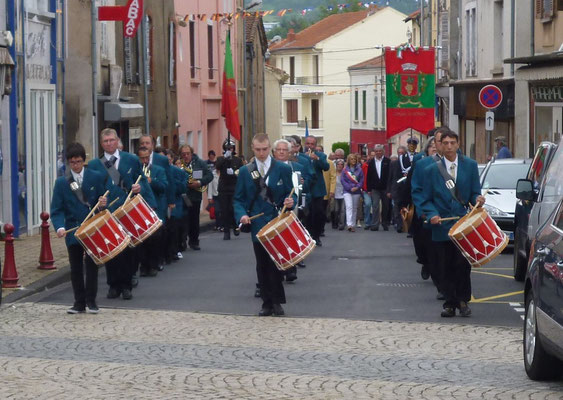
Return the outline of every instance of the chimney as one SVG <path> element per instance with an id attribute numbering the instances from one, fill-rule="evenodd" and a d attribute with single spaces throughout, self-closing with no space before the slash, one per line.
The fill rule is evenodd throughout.
<path id="1" fill-rule="evenodd" d="M 286 38 L 288 42 L 291 42 L 295 40 L 295 34 L 294 29 L 289 29 L 287 36 L 287 38 Z"/>

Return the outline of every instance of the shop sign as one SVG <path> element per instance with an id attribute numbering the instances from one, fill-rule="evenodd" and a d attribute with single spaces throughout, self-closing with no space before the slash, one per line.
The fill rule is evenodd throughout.
<path id="1" fill-rule="evenodd" d="M 124 36 L 129 38 L 134 37 L 140 24 L 143 13 L 143 0 L 129 0 L 126 6 L 103 6 L 98 8 L 98 17 L 100 21 L 122 21 L 124 24 Z"/>
<path id="2" fill-rule="evenodd" d="M 532 86 L 531 91 L 535 102 L 563 102 L 563 86 Z"/>
<path id="3" fill-rule="evenodd" d="M 31 19 L 27 19 L 27 28 L 25 48 L 26 62 L 26 78 L 30 80 L 45 82 L 50 82 L 53 76 L 53 71 L 51 63 L 51 56 L 49 46 L 51 39 L 51 29 L 49 24 L 41 21 L 35 21 Z"/>

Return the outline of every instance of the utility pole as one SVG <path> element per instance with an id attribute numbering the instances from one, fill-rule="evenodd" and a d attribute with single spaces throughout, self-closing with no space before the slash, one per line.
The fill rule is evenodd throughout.
<path id="1" fill-rule="evenodd" d="M 92 26 L 91 31 L 92 35 L 91 42 L 92 72 L 92 150 L 92 158 L 98 158 L 98 103 L 97 98 L 98 76 L 97 32 L 97 22 L 98 18 L 97 13 L 97 7 L 96 0 L 91 0 L 91 24 Z"/>

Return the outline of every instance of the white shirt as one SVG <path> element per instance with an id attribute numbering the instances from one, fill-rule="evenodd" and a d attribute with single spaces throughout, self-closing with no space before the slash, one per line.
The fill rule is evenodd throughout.
<path id="1" fill-rule="evenodd" d="M 259 160 L 256 157 L 256 160 L 257 168 L 259 172 L 263 170 L 262 169 L 263 167 L 264 176 L 267 174 L 270 168 L 272 159 L 270 155 L 269 155 L 265 161 L 263 162 Z M 268 184 L 269 176 L 267 180 L 266 178 L 266 185 Z"/>
<path id="2" fill-rule="evenodd" d="M 445 157 L 443 158 L 445 162 L 446 169 L 451 176 L 452 174 L 451 167 L 453 163 L 455 166 L 455 168 L 453 170 L 453 177 L 455 182 L 457 179 L 457 173 L 459 164 L 458 163 L 458 157 L 456 153 L 456 157 L 454 161 L 450 161 Z"/>
<path id="3" fill-rule="evenodd" d="M 72 176 L 75 182 L 79 184 L 81 186 L 83 182 L 84 174 L 84 169 L 83 167 L 80 173 L 78 173 L 78 174 L 71 170 Z"/>
<path id="4" fill-rule="evenodd" d="M 104 156 L 108 162 L 112 158 L 110 157 L 115 156 L 117 160 L 116 161 L 114 165 L 116 169 L 118 169 L 120 158 L 120 154 L 119 150 L 116 150 L 114 154 L 110 154 L 106 152 L 104 152 Z"/>
<path id="5" fill-rule="evenodd" d="M 147 165 L 152 166 L 153 162 L 153 159 L 154 151 L 151 151 L 150 157 L 149 160 L 149 164 Z"/>
<path id="6" fill-rule="evenodd" d="M 381 178 L 381 170 L 382 162 L 383 158 L 380 159 L 374 158 L 374 160 L 377 172 L 379 178 Z"/>

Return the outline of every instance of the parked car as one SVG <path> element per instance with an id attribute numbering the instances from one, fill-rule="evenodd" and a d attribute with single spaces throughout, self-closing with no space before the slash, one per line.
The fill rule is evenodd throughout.
<path id="1" fill-rule="evenodd" d="M 539 380 L 563 377 L 563 146 L 559 146 L 546 173 L 542 202 L 534 204 L 530 219 L 538 217 L 541 222 L 532 242 L 530 259 L 525 282 L 525 290 L 524 357 L 525 371 L 531 379 Z M 532 180 L 521 180 L 518 184 L 519 197 L 533 200 L 535 194 Z"/>
<path id="2" fill-rule="evenodd" d="M 487 201 L 484 207 L 488 213 L 509 238 L 511 243 L 514 239 L 514 211 L 517 200 L 516 195 L 516 186 L 518 179 L 526 177 L 531 161 L 530 159 L 519 159 L 511 158 L 505 159 L 493 160 L 489 162 L 480 177 L 482 193 L 486 193 Z"/>
<path id="3" fill-rule="evenodd" d="M 478 171 L 480 177 L 485 168 L 487 164 L 478 164 Z"/>
<path id="4" fill-rule="evenodd" d="M 524 281 L 529 258 L 531 241 L 539 225 L 538 214 L 530 221 L 530 216 L 534 203 L 541 203 L 543 199 L 543 185 L 547 170 L 552 159 L 557 150 L 557 145 L 550 142 L 542 142 L 538 148 L 533 159 L 526 177 L 532 184 L 534 192 L 533 200 L 526 200 L 519 198 L 516 204 L 515 213 L 513 274 L 515 280 L 520 281 Z"/>

